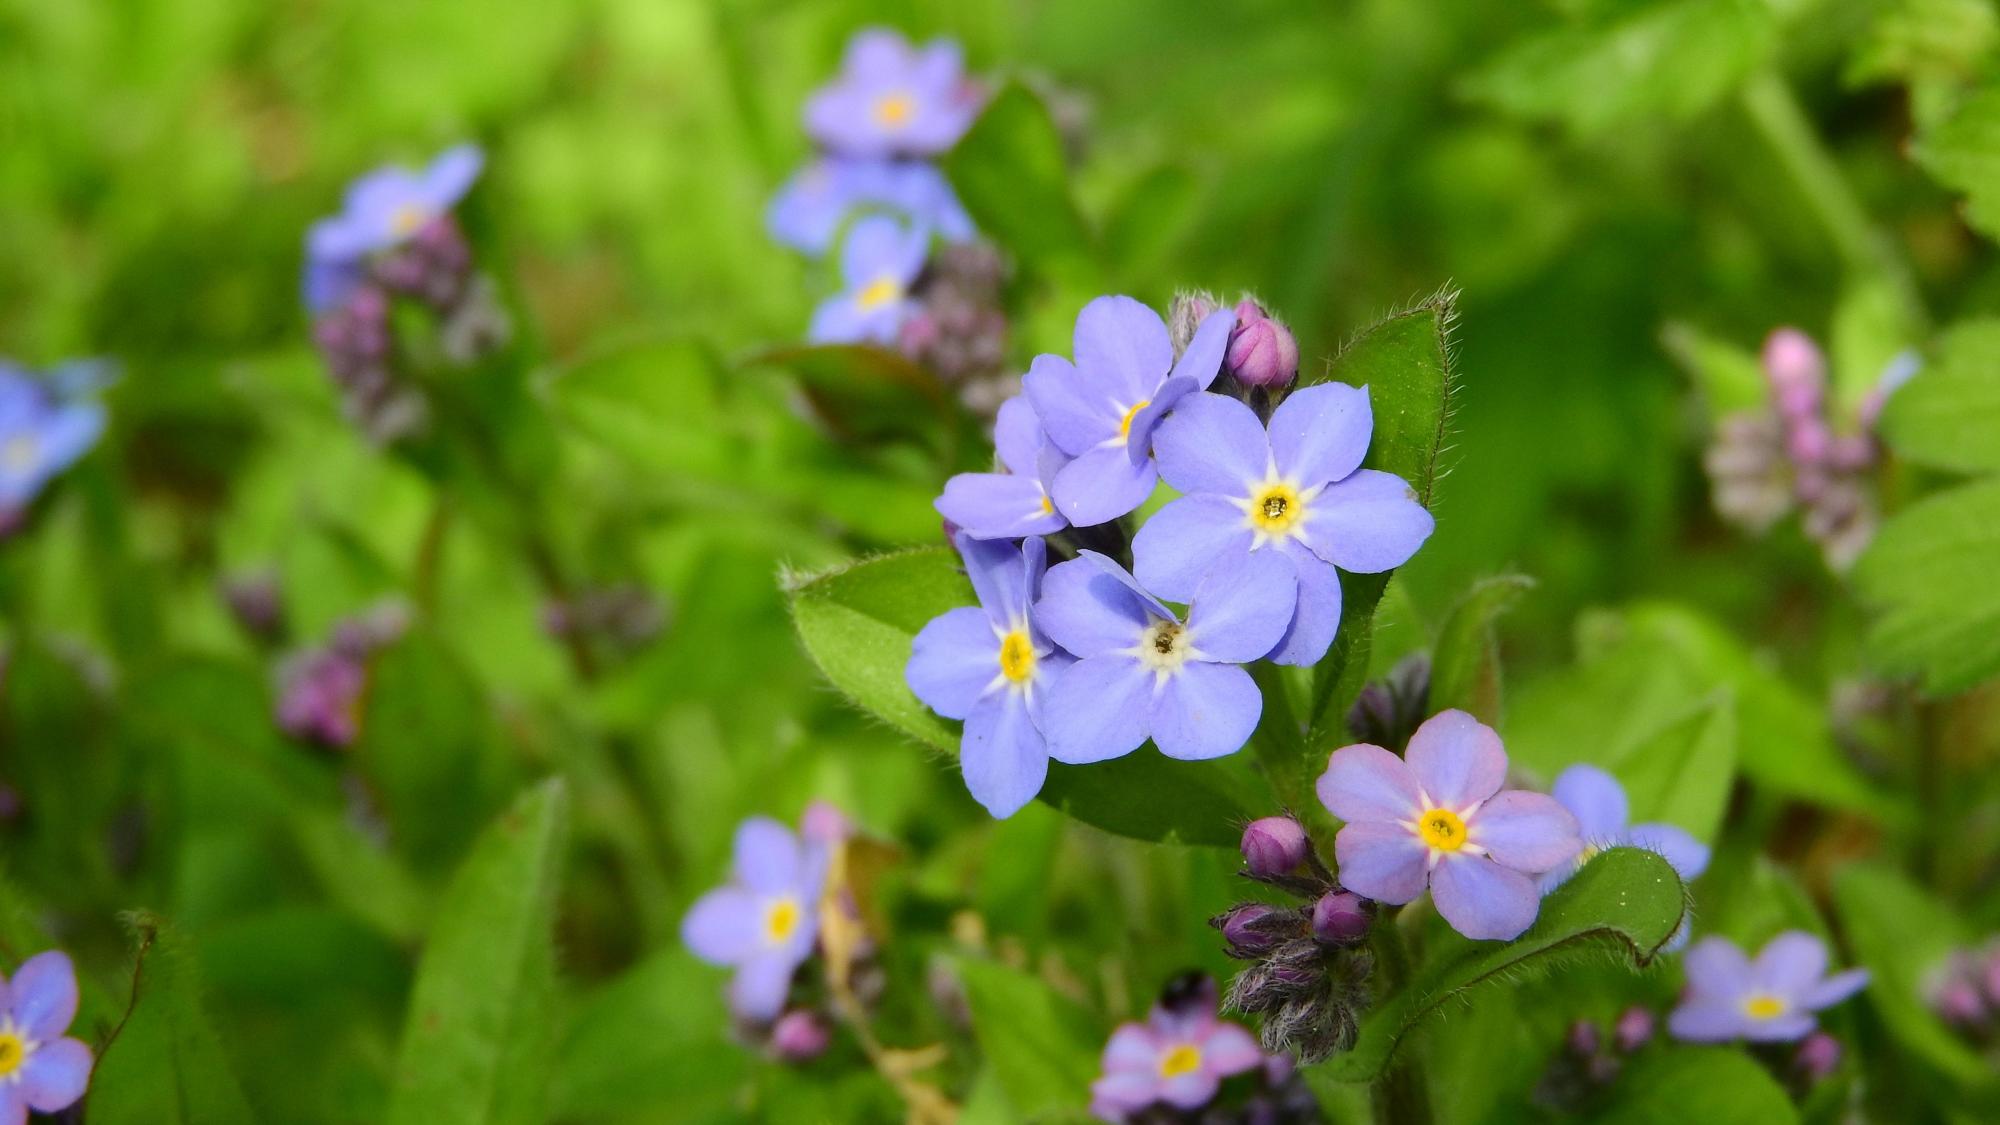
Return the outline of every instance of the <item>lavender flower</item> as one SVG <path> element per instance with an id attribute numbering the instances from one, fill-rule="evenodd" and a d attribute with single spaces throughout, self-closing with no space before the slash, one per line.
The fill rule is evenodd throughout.
<path id="1" fill-rule="evenodd" d="M 816 257 L 829 251 L 843 223 L 861 210 L 884 209 L 920 228 L 931 229 L 950 242 L 971 240 L 976 230 L 947 179 L 934 166 L 918 161 L 854 159 L 828 155 L 811 161 L 789 179 L 772 199 L 767 214 L 767 227 L 777 242 Z"/>
<path id="2" fill-rule="evenodd" d="M 414 170 L 400 166 L 386 166 L 354 181 L 347 192 L 341 213 L 315 223 L 308 233 L 304 290 L 308 308 L 317 314 L 343 301 L 360 274 L 358 263 L 368 256 L 403 244 L 436 219 L 448 213 L 467 193 L 483 168 L 484 156 L 479 147 L 467 144 L 449 148 L 424 169 Z"/>
<path id="3" fill-rule="evenodd" d="M 929 248 L 929 233 L 922 228 L 909 228 L 884 216 L 872 216 L 853 225 L 842 250 L 842 275 L 846 291 L 822 303 L 816 311 L 808 335 L 813 343 L 895 343 L 902 323 L 912 310 L 909 292 L 922 268 Z"/>
<path id="4" fill-rule="evenodd" d="M 1291 615 L 1293 577 L 1283 561 L 1267 554 L 1220 561 L 1196 589 L 1184 622 L 1111 559 L 1087 550 L 1080 557 L 1052 568 L 1037 612 L 1050 637 L 1079 660 L 1056 679 L 1048 701 L 1046 727 L 1052 757 L 1072 765 L 1101 761 L 1131 752 L 1150 737 L 1166 756 L 1194 761 L 1235 753 L 1248 740 L 1261 713 L 1262 697 L 1253 679 L 1239 665 L 1259 658 L 1276 642 Z"/>
<path id="5" fill-rule="evenodd" d="M 914 640 L 905 678 L 919 699 L 944 717 L 964 720 L 960 764 L 969 792 L 996 817 L 1010 817 L 1036 795 L 1046 778 L 1048 758 L 1045 688 L 1073 659 L 1050 643 L 1043 631 L 1037 600 L 1045 567 L 1044 541 L 1030 536 L 1018 549 L 1004 540 L 981 541 L 961 533 L 956 542 L 981 605 L 951 610 L 929 622 Z"/>
<path id="6" fill-rule="evenodd" d="M 0 359 L 0 513 L 22 512 L 52 478 L 79 460 L 97 441 L 105 426 L 105 412 L 98 403 L 59 393 L 55 379 L 44 383 L 15 365 Z"/>
<path id="7" fill-rule="evenodd" d="M 1091 1112 L 1105 1121 L 1122 1122 L 1157 1102 L 1185 1112 L 1200 1109 L 1215 1099 L 1224 1078 L 1258 1069 L 1266 1060 L 1250 1033 L 1239 1025 L 1217 1019 L 1214 983 L 1205 978 L 1193 994 L 1155 1005 L 1145 1022 L 1128 1022 L 1119 1026 L 1108 1041 L 1102 1059 L 1103 1074 L 1091 1086 Z"/>
<path id="8" fill-rule="evenodd" d="M 1390 473 L 1360 469 L 1373 430 L 1367 390 L 1334 383 L 1297 390 L 1278 407 L 1266 429 L 1247 405 L 1214 393 L 1189 396 L 1161 425 L 1154 443 L 1161 475 L 1184 494 L 1148 520 L 1133 542 L 1135 569 L 1142 582 L 1168 599 L 1185 600 L 1209 567 L 1225 559 L 1267 554 L 1285 559 L 1298 577 L 1297 609 L 1288 631 L 1268 658 L 1283 664 L 1311 665 L 1327 653 L 1342 612 L 1338 568 L 1359 573 L 1382 572 L 1404 563 L 1429 536 L 1435 524 L 1406 482 Z"/>
<path id="9" fill-rule="evenodd" d="M 735 836 L 731 883 L 702 896 L 683 919 L 682 940 L 695 955 L 713 964 L 733 966 L 736 971 L 729 992 L 730 1007 L 740 1018 L 757 1023 L 771 1023 L 783 1010 L 794 972 L 811 954 L 818 931 L 818 913 L 827 864 L 826 849 L 802 844 L 786 827 L 768 818 L 752 817 L 741 824 Z"/>
<path id="10" fill-rule="evenodd" d="M 936 40 L 919 50 L 893 29 L 871 28 L 856 33 L 849 42 L 839 77 L 811 97 L 805 109 L 805 126 L 814 140 L 831 151 L 850 157 L 879 157 L 903 154 L 935 154 L 951 148 L 969 127 L 981 103 L 978 89 L 966 80 L 959 46 L 947 40 Z"/>
<path id="11" fill-rule="evenodd" d="M 1426 721 L 1411 738 L 1406 761 L 1377 746 L 1358 744 L 1335 750 L 1316 790 L 1329 811 L 1346 822 L 1334 841 L 1342 886 L 1384 904 L 1407 904 L 1429 887 L 1440 915 L 1460 933 L 1475 939 L 1512 939 L 1530 927 L 1538 911 L 1539 895 L 1532 877 L 1571 861 L 1581 848 L 1577 819 L 1550 796 L 1518 790 L 1501 792 L 1508 760 L 1497 734 L 1462 710 L 1447 710 Z"/>
<path id="12" fill-rule="evenodd" d="M 53 1115 L 80 1100 L 89 1082 L 94 1061 L 90 1049 L 79 1039 L 65 1035 L 78 1011 L 79 995 L 73 964 L 67 954 L 48 950 L 23 961 L 10 982 L 0 978 L 0 996 L 4 996 L 4 1012 L 0 1012 L 0 1122 L 25 1122 L 29 1111 Z"/>
<path id="13" fill-rule="evenodd" d="M 1652 851 L 1666 859 L 1683 882 L 1691 882 L 1707 868 L 1711 850 L 1678 826 L 1655 822 L 1629 826 L 1629 806 L 1623 786 L 1608 772 L 1589 764 L 1576 764 L 1563 771 L 1552 787 L 1552 796 L 1577 819 L 1584 843 L 1573 863 L 1550 870 L 1541 877 L 1541 891 L 1545 895 L 1556 889 L 1599 852 L 1610 847 L 1631 846 Z M 1685 917 L 1666 947 L 1671 951 L 1683 947 L 1688 939 L 1688 921 Z"/>
<path id="14" fill-rule="evenodd" d="M 1167 329 L 1155 312 L 1128 296 L 1094 298 L 1078 315 L 1074 333 L 1075 362 L 1050 354 L 1036 356 L 1024 381 L 1025 390 L 1052 443 L 1075 459 L 1056 475 L 1053 492 L 1056 506 L 1073 525 L 1088 526 L 1116 519 L 1137 507 L 1149 497 L 1159 477 L 1151 455 L 1155 427 L 1184 397 L 1209 385 L 1218 373 L 1234 315 L 1225 310 L 1209 314 L 1177 362 Z"/>
<path id="15" fill-rule="evenodd" d="M 1667 1024 L 1674 1037 L 1692 1042 L 1760 1041 L 1799 1041 L 1815 1029 L 1815 1012 L 1842 1001 L 1865 986 L 1870 975 L 1863 968 L 1825 976 L 1830 956 L 1824 941 L 1804 931 L 1787 931 L 1772 939 L 1753 961 L 1729 939 L 1713 935 L 1695 944 L 1685 956 L 1687 989 Z"/>
<path id="16" fill-rule="evenodd" d="M 1050 492 L 1054 479 L 1069 459 L 1047 440 L 1028 400 L 1018 395 L 1000 406 L 994 437 L 997 455 L 1006 473 L 964 473 L 953 476 L 933 505 L 939 513 L 976 539 L 994 539 L 1053 534 L 1069 525 L 1055 507 Z"/>
<path id="17" fill-rule="evenodd" d="M 298 654 L 284 662 L 278 670 L 279 694 L 276 710 L 277 725 L 289 736 L 336 751 L 350 746 L 359 737 L 362 699 L 366 687 L 367 669 L 361 658 L 331 647 Z"/>

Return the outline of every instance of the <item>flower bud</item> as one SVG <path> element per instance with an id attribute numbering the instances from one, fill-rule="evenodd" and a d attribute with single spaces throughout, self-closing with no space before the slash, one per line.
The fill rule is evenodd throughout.
<path id="1" fill-rule="evenodd" d="M 830 1031 L 815 1013 L 801 1008 L 782 1014 L 772 1029 L 770 1043 L 772 1051 L 783 1061 L 793 1063 L 807 1062 L 823 1053 L 830 1044 Z"/>
<path id="2" fill-rule="evenodd" d="M 1978 988 L 1972 981 L 1954 974 L 1942 982 L 1931 995 L 1931 1004 L 1937 1014 L 1948 1023 L 1962 1027 L 1976 1027 L 1985 1020 L 1987 1006 Z"/>
<path id="3" fill-rule="evenodd" d="M 1832 1036 L 1822 1031 L 1815 1031 L 1800 1042 L 1793 1063 L 1795 1071 L 1808 1082 L 1817 1082 L 1827 1077 L 1838 1067 L 1844 1052 L 1841 1043 Z"/>
<path id="4" fill-rule="evenodd" d="M 1314 904 L 1312 916 L 1312 928 L 1315 939 L 1326 944 L 1349 944 L 1363 939 L 1367 934 L 1372 921 L 1367 901 L 1350 892 L 1341 891 L 1327 893 Z"/>
<path id="5" fill-rule="evenodd" d="M 1246 386 L 1272 388 L 1286 387 L 1296 378 L 1299 362 L 1298 348 L 1294 336 L 1284 324 L 1270 318 L 1256 302 L 1246 299 L 1236 306 L 1236 324 L 1231 333 L 1224 363 L 1224 368 Z"/>
<path id="6" fill-rule="evenodd" d="M 838 844 L 854 834 L 854 826 L 845 813 L 832 803 L 822 800 L 814 800 L 806 806 L 801 818 L 801 833 L 810 842 L 828 845 Z"/>
<path id="7" fill-rule="evenodd" d="M 1212 921 L 1223 935 L 1229 955 L 1241 959 L 1254 959 L 1269 953 L 1288 938 L 1289 922 L 1295 921 L 1295 912 L 1260 903 L 1245 903 L 1237 906 Z"/>
<path id="8" fill-rule="evenodd" d="M 1209 293 L 1197 291 L 1182 293 L 1176 296 L 1170 306 L 1168 318 L 1170 337 L 1177 355 L 1185 350 L 1202 321 L 1221 307 L 1219 299 Z"/>
<path id="9" fill-rule="evenodd" d="M 1246 827 L 1241 840 L 1241 848 L 1250 876 L 1266 878 L 1287 875 L 1305 861 L 1309 845 L 1304 829 L 1295 819 L 1284 816 L 1259 818 Z"/>
<path id="10" fill-rule="evenodd" d="M 1172 978 L 1162 990 L 1157 1005 L 1168 1013 L 1181 1016 L 1212 1015 L 1217 1007 L 1219 993 L 1214 979 L 1201 971 L 1189 971 Z"/>
<path id="11" fill-rule="evenodd" d="M 1614 1039 L 1617 1047 L 1621 1052 L 1630 1053 L 1639 1049 L 1651 1040 L 1656 1030 L 1656 1018 L 1651 1011 L 1643 1007 L 1634 1005 L 1621 1014 L 1614 1026 Z"/>
<path id="12" fill-rule="evenodd" d="M 1575 1057 L 1587 1059 L 1594 1057 L 1601 1051 L 1602 1037 L 1599 1027 L 1593 1020 L 1579 1019 L 1571 1027 L 1565 1038 L 1566 1047 Z"/>
<path id="13" fill-rule="evenodd" d="M 1817 415 L 1821 407 L 1826 378 L 1824 358 L 1818 347 L 1805 333 L 1793 328 L 1781 328 L 1772 332 L 1765 344 L 1762 355 L 1764 371 L 1775 396 L 1780 413 L 1791 421 Z"/>

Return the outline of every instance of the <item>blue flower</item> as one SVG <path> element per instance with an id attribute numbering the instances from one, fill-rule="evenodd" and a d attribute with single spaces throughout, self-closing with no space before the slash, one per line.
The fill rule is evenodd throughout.
<path id="1" fill-rule="evenodd" d="M 1045 546 L 1040 538 L 1028 537 L 1018 550 L 1008 541 L 983 541 L 961 534 L 956 540 L 981 607 L 954 609 L 930 621 L 914 640 L 905 678 L 918 698 L 941 715 L 964 721 L 959 763 L 969 792 L 996 817 L 1008 817 L 1037 795 L 1047 775 L 1049 752 L 1044 736 L 1046 689 L 1052 677 L 1071 664 L 1072 657 L 1056 649 L 1039 625 L 1037 603 L 1045 565 Z"/>
<path id="2" fill-rule="evenodd" d="M 85 373 L 100 370 L 96 365 L 64 365 L 47 385 L 29 375 L 26 371 L 0 360 L 0 513 L 16 512 L 26 507 L 52 478 L 82 457 L 99 439 L 105 424 L 105 412 L 98 403 L 73 399 L 53 393 L 58 385 L 80 390 L 97 382 L 94 376 L 86 378 Z"/>
<path id="3" fill-rule="evenodd" d="M 998 411 L 994 437 L 998 458 L 1007 471 L 996 473 L 964 473 L 953 476 L 933 505 L 940 514 L 976 539 L 992 539 L 1051 534 L 1068 526 L 1068 521 L 1055 509 L 1050 490 L 1057 474 L 1070 460 L 1046 438 L 1029 402 L 1017 395 L 1003 403 Z"/>
<path id="4" fill-rule="evenodd" d="M 842 278 L 847 290 L 823 302 L 816 311 L 807 337 L 814 343 L 893 343 L 914 305 L 909 293 L 928 256 L 930 233 L 922 228 L 908 228 L 885 216 L 870 216 L 852 226 L 842 250 Z"/>
<path id="5" fill-rule="evenodd" d="M 905 154 L 935 154 L 950 148 L 962 136 L 979 110 L 979 89 L 965 79 L 960 47 L 947 40 L 935 40 L 918 51 L 895 30 L 871 28 L 856 33 L 849 42 L 840 76 L 812 96 L 805 109 L 805 126 L 814 140 L 831 151 L 847 156 L 878 157 Z"/>
<path id="6" fill-rule="evenodd" d="M 917 226 L 932 229 L 949 242 L 971 240 L 976 230 L 945 177 L 935 168 L 922 162 L 821 157 L 807 164 L 786 182 L 771 202 L 766 223 L 774 240 L 814 256 L 825 254 L 833 243 L 843 222 L 860 210 L 876 208 L 892 212 Z"/>
<path id="7" fill-rule="evenodd" d="M 1794 930 L 1781 933 L 1766 944 L 1753 961 L 1733 942 L 1718 936 L 1703 938 L 1685 957 L 1687 990 L 1667 1021 L 1671 1035 L 1684 1041 L 1707 1043 L 1742 1039 L 1754 1042 L 1786 1042 L 1804 1039 L 1817 1025 L 1816 1012 L 1845 1000 L 1867 985 L 1870 973 L 1864 968 L 1828 975 L 1829 953 L 1825 942 L 1810 933 Z"/>
<path id="8" fill-rule="evenodd" d="M 352 182 L 339 214 L 316 222 L 307 233 L 303 290 L 308 309 L 317 313 L 340 302 L 361 276 L 360 263 L 367 256 L 402 244 L 431 222 L 445 215 L 467 194 L 483 167 L 484 155 L 477 146 L 466 144 L 446 150 L 421 171 L 387 165 Z"/>
<path id="9" fill-rule="evenodd" d="M 1332 382 L 1295 391 L 1273 413 L 1267 431 L 1246 404 L 1217 394 L 1189 395 L 1161 425 L 1153 444 L 1162 477 L 1185 495 L 1165 506 L 1147 522 L 1134 539 L 1135 570 L 1142 582 L 1165 598 L 1184 600 L 1216 560 L 1268 553 L 1282 557 L 1294 567 L 1299 587 L 1296 616 L 1272 661 L 1307 666 L 1324 656 L 1337 630 L 1342 606 L 1337 568 L 1359 573 L 1381 572 L 1403 564 L 1429 536 L 1435 524 L 1406 482 L 1390 473 L 1359 469 L 1372 435 L 1372 414 L 1366 390 Z"/>
<path id="10" fill-rule="evenodd" d="M 1567 768 L 1555 781 L 1551 795 L 1578 819 L 1584 846 L 1573 862 L 1546 872 L 1541 879 L 1541 893 L 1546 895 L 1564 883 L 1591 858 L 1609 847 L 1628 846 L 1644 848 L 1662 856 L 1685 883 L 1700 876 L 1710 861 L 1710 849 L 1685 830 L 1671 824 L 1652 822 L 1630 826 L 1627 795 L 1621 784 L 1608 772 L 1586 763 Z M 1685 916 L 1665 949 L 1672 953 L 1688 944 L 1690 922 Z"/>
<path id="11" fill-rule="evenodd" d="M 785 826 L 762 816 L 743 821 L 735 836 L 731 883 L 701 897 L 682 921 L 682 939 L 689 949 L 703 960 L 737 969 L 729 991 L 730 1007 L 740 1018 L 764 1024 L 776 1019 L 784 1007 L 795 971 L 811 955 L 818 932 L 820 903 L 828 861 L 825 847 L 805 845 Z"/>
<path id="12" fill-rule="evenodd" d="M 1052 354 L 1035 357 L 1023 386 L 1052 444 L 1075 459 L 1056 475 L 1053 491 L 1055 505 L 1074 526 L 1089 526 L 1115 519 L 1137 508 L 1151 493 L 1159 477 L 1151 457 L 1154 427 L 1182 398 L 1209 385 L 1217 376 L 1236 317 L 1230 310 L 1217 310 L 1204 319 L 1177 363 L 1167 327 L 1156 312 L 1128 296 L 1104 296 L 1089 302 L 1077 317 L 1073 346 L 1075 362 Z"/>
<path id="13" fill-rule="evenodd" d="M 1232 754 L 1246 743 L 1261 714 L 1261 694 L 1249 674 L 1238 665 L 1257 659 L 1277 643 L 1291 617 L 1296 582 L 1290 567 L 1274 554 L 1244 555 L 1218 564 L 1196 589 L 1185 622 L 1140 585 L 1120 565 L 1103 555 L 1084 550 L 1078 558 L 1051 568 L 1037 613 L 1050 638 L 1079 659 L 1054 681 L 1044 722 L 1052 758 L 1078 765 L 1123 756 L 1151 738 L 1164 755 L 1190 761 Z"/>
<path id="14" fill-rule="evenodd" d="M 65 953 L 48 950 L 23 961 L 10 982 L 0 978 L 0 995 L 5 1010 L 0 1012 L 0 1122 L 24 1122 L 29 1111 L 54 1115 L 70 1106 L 85 1094 L 93 1066 L 92 1052 L 81 1040 L 65 1035 L 78 1012 L 79 996 L 73 963 Z"/>

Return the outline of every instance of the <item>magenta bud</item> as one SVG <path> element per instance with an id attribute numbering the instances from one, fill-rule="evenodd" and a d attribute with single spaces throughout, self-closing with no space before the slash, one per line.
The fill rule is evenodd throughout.
<path id="1" fill-rule="evenodd" d="M 1798 396 L 1793 403 L 1798 406 L 1810 401 L 1814 410 L 1825 385 L 1826 367 L 1824 358 L 1818 347 L 1808 335 L 1795 328 L 1784 327 L 1774 330 L 1767 339 L 1762 352 L 1762 363 L 1766 376 L 1772 387 L 1781 397 L 1791 390 Z"/>
<path id="2" fill-rule="evenodd" d="M 1794 461 L 1804 465 L 1822 465 L 1828 460 L 1835 441 L 1833 433 L 1825 423 L 1816 417 L 1801 420 L 1789 429 L 1787 436 L 1787 450 Z"/>
<path id="3" fill-rule="evenodd" d="M 1294 336 L 1284 324 L 1270 318 L 1256 302 L 1245 299 L 1235 307 L 1237 322 L 1231 334 L 1225 357 L 1225 369 L 1246 386 L 1276 388 L 1289 385 L 1297 376 L 1299 361 L 1298 347 Z"/>
<path id="4" fill-rule="evenodd" d="M 801 832 L 807 841 L 828 846 L 837 845 L 855 833 L 853 825 L 843 811 L 829 802 L 822 800 L 813 800 L 804 810 L 801 820 Z"/>
<path id="5" fill-rule="evenodd" d="M 1309 845 L 1305 830 L 1295 819 L 1284 816 L 1260 818 L 1247 826 L 1241 839 L 1241 849 L 1250 875 L 1258 877 L 1273 877 L 1288 874 L 1305 861 Z"/>
<path id="6" fill-rule="evenodd" d="M 1824 1079 L 1838 1067 L 1844 1052 L 1841 1043 L 1832 1036 L 1822 1031 L 1815 1031 L 1800 1042 L 1794 1060 L 1794 1069 L 1811 1083 Z"/>
<path id="7" fill-rule="evenodd" d="M 1315 939 L 1326 944 L 1350 944 L 1366 937 L 1372 921 L 1367 901 L 1350 892 L 1339 891 L 1325 894 L 1314 905 L 1312 915 L 1312 928 Z"/>
<path id="8" fill-rule="evenodd" d="M 1277 907 L 1259 903 L 1247 903 L 1235 907 L 1220 917 L 1219 927 L 1231 955 L 1240 958 L 1254 958 L 1271 951 L 1287 939 L 1280 929 L 1278 916 L 1289 912 Z"/>
<path id="9" fill-rule="evenodd" d="M 1638 1050 L 1652 1039 L 1656 1028 L 1656 1016 L 1646 1008 L 1635 1005 L 1625 1010 L 1616 1021 L 1613 1031 L 1614 1041 L 1619 1051 L 1628 1053 Z"/>
<path id="10" fill-rule="evenodd" d="M 1946 980 L 1932 995 L 1932 1006 L 1939 1016 L 1949 1023 L 1965 1027 L 1977 1026 L 1984 1021 L 1987 1008 L 1986 1002 L 1973 982 L 1955 975 Z"/>
<path id="11" fill-rule="evenodd" d="M 809 1061 L 823 1053 L 830 1044 L 830 1032 L 818 1016 L 809 1010 L 795 1009 L 782 1015 L 772 1028 L 770 1043 L 772 1051 L 783 1061 L 797 1063 Z"/>
<path id="12" fill-rule="evenodd" d="M 1581 1018 L 1572 1025 L 1566 1037 L 1566 1044 L 1571 1053 L 1580 1058 L 1592 1058 L 1598 1054 L 1602 1045 L 1602 1036 L 1599 1028 L 1595 1022 Z"/>

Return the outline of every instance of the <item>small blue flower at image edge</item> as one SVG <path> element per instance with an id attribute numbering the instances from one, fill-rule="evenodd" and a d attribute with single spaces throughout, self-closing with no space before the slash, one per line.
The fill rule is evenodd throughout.
<path id="1" fill-rule="evenodd" d="M 773 819 L 755 816 L 740 824 L 734 840 L 731 883 L 699 898 L 682 921 L 683 944 L 704 961 L 736 969 L 728 992 L 730 1008 L 740 1019 L 768 1024 L 783 1011 L 794 973 L 811 955 L 818 935 L 821 897 L 829 860 L 826 847 L 802 839 Z"/>
<path id="2" fill-rule="evenodd" d="M 79 1010 L 79 992 L 73 964 L 65 953 L 49 950 L 26 959 L 9 980 L 0 977 L 0 996 L 4 996 L 5 1011 L 0 1013 L 0 1122 L 9 1125 L 26 1121 L 28 1113 L 53 1114 L 66 1109 L 82 1097 L 89 1083 L 94 1061 L 90 1049 L 79 1039 L 65 1035 Z"/>
<path id="3" fill-rule="evenodd" d="M 303 288 L 308 310 L 317 313 L 339 303 L 361 278 L 360 262 L 369 255 L 390 249 L 410 239 L 426 225 L 450 212 L 467 194 L 483 169 L 484 155 L 479 146 L 464 144 L 447 149 L 420 171 L 397 165 L 385 166 L 354 180 L 346 193 L 341 212 L 312 224 L 307 233 Z"/>
<path id="4" fill-rule="evenodd" d="M 18 367 L 0 360 L 0 513 L 18 513 L 38 495 L 47 483 L 86 454 L 102 434 L 107 416 L 101 404 L 72 396 L 69 392 L 82 392 L 102 383 L 102 365 L 87 363 L 66 364 L 44 382 Z"/>
<path id="5" fill-rule="evenodd" d="M 1817 1012 L 1847 999 L 1869 983 L 1869 971 L 1859 968 L 1827 976 L 1830 955 L 1825 941 L 1812 934 L 1795 930 L 1778 934 L 1752 959 L 1732 941 L 1718 936 L 1705 937 L 1685 954 L 1687 989 L 1667 1024 L 1675 1038 L 1692 1042 L 1727 1042 L 1740 1039 L 1756 1042 L 1781 1042 L 1801 1040 L 1817 1027 Z"/>

